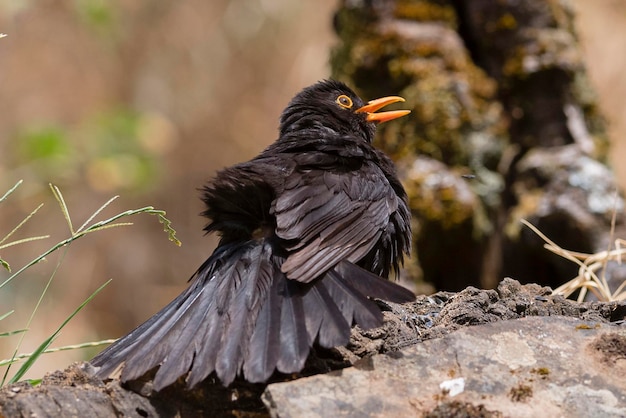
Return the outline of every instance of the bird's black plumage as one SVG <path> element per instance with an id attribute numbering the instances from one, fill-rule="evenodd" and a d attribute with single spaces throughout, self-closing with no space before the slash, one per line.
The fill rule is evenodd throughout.
<path id="1" fill-rule="evenodd" d="M 230 384 L 239 373 L 250 382 L 265 382 L 275 370 L 285 373 L 300 372 L 313 343 L 330 348 L 348 343 L 352 323 L 366 329 L 382 325 L 382 313 L 370 297 L 402 302 L 415 298 L 410 291 L 381 278 L 398 269 L 411 244 L 410 217 L 405 194 L 389 158 L 372 146 L 376 120 L 384 120 L 361 109 L 368 108 L 355 93 L 342 83 L 330 80 L 306 88 L 293 99 L 282 114 L 279 139 L 252 160 L 223 170 L 204 189 L 205 214 L 211 221 L 204 230 L 221 234 L 219 247 L 196 272 L 189 287 L 172 302 L 142 325 L 106 349 L 91 361 L 103 378 L 122 366 L 121 381 L 132 380 L 159 365 L 153 385 L 158 390 L 187 374 L 187 383 L 191 388 L 214 371 L 224 385 Z"/>

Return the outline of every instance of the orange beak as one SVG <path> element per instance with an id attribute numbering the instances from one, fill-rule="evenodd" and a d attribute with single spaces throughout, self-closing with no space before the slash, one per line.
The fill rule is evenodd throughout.
<path id="1" fill-rule="evenodd" d="M 366 121 L 382 123 L 404 116 L 410 113 L 410 110 L 387 111 L 378 113 L 373 113 L 390 104 L 398 102 L 405 102 L 404 98 L 397 96 L 389 96 L 369 101 L 365 106 L 364 106 L 356 110 L 355 113 L 367 113 Z"/>

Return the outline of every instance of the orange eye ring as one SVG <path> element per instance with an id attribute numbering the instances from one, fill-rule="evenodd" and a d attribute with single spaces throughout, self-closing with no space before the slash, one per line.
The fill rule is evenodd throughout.
<path id="1" fill-rule="evenodd" d="M 348 109 L 352 108 L 353 104 L 352 100 L 347 96 L 345 95 L 341 95 L 337 97 L 336 102 L 340 106 L 344 108 Z"/>

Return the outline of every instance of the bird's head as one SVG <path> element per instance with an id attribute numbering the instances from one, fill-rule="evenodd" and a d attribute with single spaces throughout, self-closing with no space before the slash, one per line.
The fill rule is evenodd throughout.
<path id="1" fill-rule="evenodd" d="M 376 129 L 376 124 L 395 119 L 410 113 L 410 110 L 402 110 L 379 112 L 375 112 L 388 104 L 405 101 L 402 97 L 390 96 L 377 99 L 365 103 L 347 86 L 341 82 L 333 80 L 324 80 L 304 89 L 293 98 L 283 113 L 280 120 L 280 135 L 305 130 L 317 130 L 332 131 L 342 135 L 359 135 L 366 141 L 371 143 Z"/>

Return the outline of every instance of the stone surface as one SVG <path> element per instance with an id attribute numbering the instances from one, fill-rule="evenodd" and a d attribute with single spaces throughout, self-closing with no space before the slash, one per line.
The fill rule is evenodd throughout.
<path id="1" fill-rule="evenodd" d="M 386 320 L 383 327 L 366 331 L 354 328 L 349 346 L 330 350 L 314 349 L 300 375 L 275 374 L 270 381 L 271 388 L 268 394 L 273 394 L 278 382 L 292 381 L 294 385 L 307 376 L 320 375 L 332 370 L 346 369 L 340 375 L 351 376 L 355 369 L 345 368 L 358 363 L 356 372 L 365 373 L 369 368 L 386 378 L 365 380 L 366 374 L 359 375 L 363 386 L 356 392 L 352 387 L 356 382 L 331 375 L 328 380 L 342 386 L 333 391 L 338 396 L 332 401 L 332 391 L 319 390 L 325 398 L 317 404 L 317 417 L 321 407 L 342 401 L 344 416 L 361 416 L 362 408 L 348 413 L 351 399 L 346 393 L 374 394 L 366 412 L 376 415 L 411 402 L 419 407 L 426 407 L 415 402 L 421 398 L 412 395 L 398 405 L 397 400 L 409 393 L 430 394 L 427 417 L 471 417 L 504 416 L 493 405 L 466 399 L 480 381 L 484 390 L 502 390 L 504 381 L 508 386 L 504 387 L 514 404 L 534 403 L 534 396 L 548 384 L 556 384 L 560 365 L 550 366 L 551 357 L 528 352 L 539 340 L 549 347 L 558 347 L 572 338 L 564 339 L 561 322 L 551 318 L 567 316 L 579 321 L 565 326 L 571 335 L 595 335 L 600 331 L 616 330 L 607 337 L 598 339 L 588 346 L 591 353 L 596 353 L 592 360 L 583 352 L 570 356 L 572 369 L 594 363 L 596 372 L 583 379 L 576 377 L 566 389 L 556 385 L 555 403 L 587 405 L 587 398 L 601 400 L 606 407 L 598 411 L 611 415 L 607 407 L 621 408 L 620 403 L 614 403 L 615 392 L 596 389 L 597 374 L 609 377 L 614 373 L 623 373 L 626 351 L 622 329 L 626 312 L 626 302 L 593 302 L 579 303 L 552 295 L 549 288 L 533 284 L 523 285 L 514 280 L 504 279 L 496 290 L 481 290 L 470 287 L 458 293 L 441 292 L 428 296 L 419 296 L 415 302 L 401 305 L 380 303 Z M 238 379 L 226 389 L 212 376 L 192 391 L 187 390 L 183 379 L 159 392 L 152 391 L 150 374 L 122 386 L 117 378 L 104 382 L 93 377 L 93 368 L 83 362 L 46 375 L 40 385 L 34 386 L 24 382 L 0 388 L 0 417 L 150 417 L 268 417 L 270 413 L 260 398 L 267 384 L 251 384 Z M 461 349 L 472 350 L 477 357 L 472 370 L 456 359 Z M 413 361 L 396 376 L 383 368 L 395 366 L 407 356 L 415 350 Z M 522 327 L 526 322 L 512 320 L 526 317 L 547 317 L 540 327 Z M 433 375 L 434 382 L 426 387 L 421 377 L 416 383 L 407 378 L 416 374 Z M 274 413 L 286 405 L 276 394 Z M 579 394 L 588 385 L 585 380 L 592 381 L 582 399 Z M 316 410 L 307 410 L 305 416 L 316 416 Z M 529 366 L 527 358 L 534 358 L 538 364 Z M 510 351 L 515 354 L 509 364 L 507 355 Z M 534 380 L 545 381 L 539 389 Z M 482 349 L 485 356 L 479 361 L 478 353 Z"/>
<path id="2" fill-rule="evenodd" d="M 475 416 L 535 417 L 539 416 L 600 417 L 626 416 L 626 382 L 623 378 L 626 371 L 626 327 L 563 317 L 529 317 L 461 329 L 441 338 L 423 342 L 394 354 L 374 356 L 356 363 L 354 367 L 290 382 L 269 385 L 263 398 L 273 417 L 355 417 L 372 416 L 384 417 L 423 416 L 449 416 L 452 410 Z M 455 396 L 440 387 L 451 383 L 456 389 L 463 386 L 463 391 Z"/>

